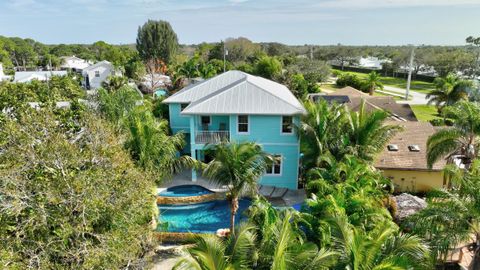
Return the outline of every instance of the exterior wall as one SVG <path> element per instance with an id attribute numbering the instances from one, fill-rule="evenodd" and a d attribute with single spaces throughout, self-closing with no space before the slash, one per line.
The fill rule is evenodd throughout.
<path id="1" fill-rule="evenodd" d="M 418 171 L 396 170 L 385 169 L 381 171 L 385 177 L 392 179 L 395 186 L 395 190 L 403 192 L 424 192 L 429 191 L 433 189 L 439 189 L 443 187 L 443 172 L 439 171 Z"/>
<path id="2" fill-rule="evenodd" d="M 252 141 L 261 145 L 267 153 L 274 155 L 281 155 L 282 159 L 280 175 L 264 175 L 260 180 L 260 184 L 293 189 L 297 189 L 298 181 L 299 155 L 299 140 L 294 130 L 292 134 L 281 134 L 281 126 L 282 116 L 277 116 L 253 115 L 249 116 L 249 134 L 244 134 L 238 133 L 237 124 L 237 115 L 211 115 L 211 123 L 208 128 L 211 132 L 219 130 L 221 122 L 226 124 L 226 129 L 230 131 L 230 141 Z M 201 124 L 200 115 L 190 116 L 181 116 L 181 104 L 169 104 L 169 114 L 170 126 L 173 133 L 184 132 L 186 136 L 190 136 L 186 140 L 192 157 L 196 159 L 203 159 L 203 154 L 204 144 L 195 143 L 195 132 L 202 129 Z M 299 117 L 296 115 L 293 119 L 295 125 L 299 123 Z M 192 178 L 195 182 L 196 176 L 196 172 L 192 172 Z"/>
<path id="3" fill-rule="evenodd" d="M 115 75 L 114 73 L 113 66 L 108 66 L 110 65 L 103 64 L 91 69 L 84 71 L 84 78 L 88 74 L 90 89 L 96 89 L 101 87 L 102 82 L 103 82 L 111 75 Z M 95 72 L 97 71 L 101 72 L 100 73 L 100 77 L 95 77 Z"/>

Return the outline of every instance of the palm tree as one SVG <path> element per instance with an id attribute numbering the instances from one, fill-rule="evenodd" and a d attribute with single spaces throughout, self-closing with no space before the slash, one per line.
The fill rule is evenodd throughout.
<path id="1" fill-rule="evenodd" d="M 335 253 L 324 249 L 318 249 L 316 245 L 306 241 L 298 228 L 291 222 L 295 215 L 292 210 L 280 211 L 275 209 L 265 201 L 255 201 L 251 208 L 250 219 L 255 223 L 245 223 L 240 225 L 238 229 L 227 238 L 223 239 L 212 236 L 205 236 L 198 238 L 195 244 L 175 267 L 176 270 L 189 269 L 209 270 L 214 269 L 254 269 L 291 270 L 328 269 L 335 263 Z"/>
<path id="2" fill-rule="evenodd" d="M 412 225 L 413 232 L 425 238 L 429 243 L 432 248 L 432 254 L 433 258 L 442 262 L 446 261 L 452 249 L 456 247 L 460 244 L 470 242 L 473 252 L 473 257 L 470 269 L 480 269 L 480 160 L 475 160 L 471 165 L 470 170 L 464 170 L 455 165 L 448 165 L 445 169 L 445 173 L 451 181 L 452 188 L 448 190 L 439 190 L 433 193 L 429 198 L 428 207 L 410 217 L 405 223 Z"/>
<path id="3" fill-rule="evenodd" d="M 300 125 L 297 127 L 301 143 L 301 151 L 304 155 L 303 161 L 303 165 L 306 171 L 312 168 L 321 166 L 322 161 L 322 157 L 328 153 L 332 155 L 336 158 L 340 159 L 343 154 L 343 143 L 346 137 L 342 130 L 348 118 L 347 114 L 343 105 L 334 104 L 330 106 L 324 99 L 317 102 L 308 101 L 303 104 L 307 112 L 302 118 Z"/>
<path id="4" fill-rule="evenodd" d="M 440 77 L 435 79 L 434 83 L 436 87 L 436 90 L 433 90 L 425 97 L 429 99 L 428 104 L 434 104 L 440 112 L 445 106 L 450 106 L 461 100 L 466 100 L 468 97 L 468 91 L 472 86 L 472 82 L 465 80 L 463 80 L 456 76 L 452 74 L 448 74 L 444 79 Z"/>
<path id="5" fill-rule="evenodd" d="M 440 130 L 428 138 L 427 145 L 427 162 L 430 169 L 439 159 L 446 157 L 452 163 L 454 158 L 461 158 L 463 163 L 468 168 L 472 162 L 478 155 L 478 149 L 479 145 L 478 138 L 480 134 L 480 106 L 476 103 L 461 101 L 454 105 L 455 106 L 446 107 L 443 112 L 446 116 L 452 119 L 454 123 L 453 127 Z"/>
<path id="6" fill-rule="evenodd" d="M 217 145 L 211 145 L 207 147 L 207 151 L 213 153 L 214 159 L 205 166 L 203 174 L 213 182 L 223 186 L 228 186 L 227 198 L 230 204 L 231 213 L 230 228 L 230 232 L 234 231 L 235 216 L 238 210 L 239 204 L 239 198 L 245 194 L 251 194 L 256 195 L 257 189 L 257 181 L 264 174 L 268 164 L 273 162 L 271 156 L 264 152 L 259 144 L 251 142 L 242 142 L 238 143 L 234 142 L 229 143 L 223 142 Z"/>
<path id="7" fill-rule="evenodd" d="M 375 269 L 429 269 L 430 264 L 428 247 L 416 236 L 400 233 L 397 225 L 390 221 L 386 221 L 378 225 L 371 231 L 367 232 L 348 223 L 348 219 L 344 216 L 340 215 L 336 215 L 333 219 L 334 224 L 332 230 L 335 241 L 335 246 L 340 257 L 337 265 L 338 269 L 366 270 Z"/>
<path id="8" fill-rule="evenodd" d="M 375 155 L 382 151 L 391 138 L 403 129 L 397 125 L 386 125 L 385 122 L 389 116 L 389 112 L 381 110 L 376 110 L 372 112 L 367 112 L 365 109 L 365 101 L 363 101 L 358 112 L 351 112 L 348 125 L 347 126 L 348 130 L 346 131 L 349 135 L 352 154 L 366 161 L 372 161 Z"/>
<path id="9" fill-rule="evenodd" d="M 365 86 L 368 90 L 370 95 L 373 96 L 377 88 L 383 89 L 383 84 L 381 81 L 381 76 L 374 71 L 370 72 L 367 77 L 365 82 Z"/>
<path id="10" fill-rule="evenodd" d="M 128 84 L 128 78 L 121 76 L 109 76 L 106 81 L 102 83 L 102 87 L 108 91 L 111 92 L 117 91 L 118 90 L 124 86 Z"/>

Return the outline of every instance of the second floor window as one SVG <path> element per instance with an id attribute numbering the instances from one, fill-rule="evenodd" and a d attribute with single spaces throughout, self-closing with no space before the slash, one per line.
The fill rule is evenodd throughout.
<path id="1" fill-rule="evenodd" d="M 211 122 L 209 121 L 211 120 L 210 117 L 211 116 L 201 116 L 201 124 L 202 126 L 206 126 L 210 125 Z"/>
<path id="2" fill-rule="evenodd" d="M 293 120 L 292 116 L 283 116 L 282 119 L 282 133 L 286 133 L 289 134 L 293 133 Z"/>
<path id="3" fill-rule="evenodd" d="M 189 104 L 187 103 L 182 103 L 181 106 L 181 110 L 182 112 L 185 108 L 186 110 L 186 106 L 187 108 Z"/>
<path id="4" fill-rule="evenodd" d="M 95 71 L 95 77 L 100 77 L 100 71 Z"/>
<path id="5" fill-rule="evenodd" d="M 267 167 L 266 172 L 267 175 L 281 175 L 282 156 L 280 155 L 273 155 L 274 160 L 272 164 Z"/>
<path id="6" fill-rule="evenodd" d="M 238 118 L 238 133 L 248 133 L 249 131 L 249 119 L 247 115 L 239 115 Z"/>

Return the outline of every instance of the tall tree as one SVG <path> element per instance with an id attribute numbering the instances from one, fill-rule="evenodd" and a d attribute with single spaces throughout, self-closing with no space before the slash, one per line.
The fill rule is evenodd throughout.
<path id="1" fill-rule="evenodd" d="M 223 186 L 228 186 L 227 198 L 230 204 L 231 215 L 230 226 L 230 231 L 234 232 L 235 216 L 239 207 L 239 198 L 246 194 L 256 195 L 257 189 L 257 180 L 264 174 L 268 164 L 272 163 L 271 157 L 263 151 L 260 145 L 251 142 L 231 143 L 224 142 L 217 145 L 212 146 L 207 150 L 213 153 L 214 159 L 206 165 L 203 172 L 205 176 L 213 182 Z"/>
<path id="2" fill-rule="evenodd" d="M 445 108 L 443 112 L 447 117 L 453 120 L 454 124 L 452 128 L 441 129 L 434 134 L 430 136 L 427 142 L 427 158 L 428 166 L 431 168 L 435 162 L 442 158 L 447 158 L 451 163 L 453 158 L 460 157 L 467 168 L 478 155 L 478 137 L 480 134 L 480 106 L 476 103 L 461 101 L 453 106 Z"/>
<path id="3" fill-rule="evenodd" d="M 152 59 L 160 60 L 169 65 L 173 59 L 178 48 L 178 39 L 176 34 L 169 23 L 165 21 L 161 21 L 148 20 L 143 26 L 139 27 L 136 42 L 136 46 L 140 56 L 144 61 L 148 61 Z"/>
<path id="4" fill-rule="evenodd" d="M 436 78 L 434 82 L 436 89 L 427 94 L 426 98 L 430 98 L 428 102 L 430 104 L 434 103 L 437 107 L 440 112 L 445 106 L 450 106 L 461 100 L 466 100 L 468 96 L 468 90 L 473 86 L 471 81 L 464 80 L 452 74 L 448 74 L 445 78 L 440 77 Z"/>

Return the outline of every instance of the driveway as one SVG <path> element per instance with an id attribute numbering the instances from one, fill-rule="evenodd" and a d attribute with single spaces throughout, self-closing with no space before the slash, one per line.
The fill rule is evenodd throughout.
<path id="1" fill-rule="evenodd" d="M 426 99 L 426 94 L 425 94 L 410 90 L 409 94 L 412 98 L 409 100 L 400 100 L 396 102 L 402 104 L 419 105 L 424 105 L 428 103 L 428 99 Z M 390 86 L 384 86 L 384 90 L 386 90 L 389 92 L 397 94 L 400 96 L 404 97 L 406 92 L 406 89 L 399 88 Z"/>

